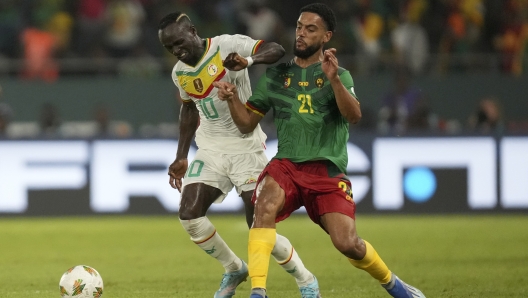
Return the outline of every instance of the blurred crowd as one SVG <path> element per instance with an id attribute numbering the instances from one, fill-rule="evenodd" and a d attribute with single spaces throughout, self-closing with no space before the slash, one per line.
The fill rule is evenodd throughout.
<path id="1" fill-rule="evenodd" d="M 157 27 L 159 19 L 170 11 L 184 11 L 192 18 L 202 38 L 227 33 L 242 33 L 257 39 L 280 42 L 288 50 L 292 47 L 295 24 L 299 8 L 314 1 L 298 0 L 283 1 L 279 0 L 0 0 L 0 70 L 24 78 L 36 78 L 53 81 L 61 74 L 113 72 L 123 73 L 134 76 L 153 76 L 171 68 L 175 61 L 160 45 L 157 38 Z M 343 59 L 350 70 L 365 73 L 374 73 L 396 64 L 404 64 L 415 74 L 433 71 L 445 72 L 494 67 L 504 72 L 519 75 L 528 68 L 528 0 L 319 0 L 332 6 L 337 14 L 338 28 L 330 45 L 338 48 L 340 54 L 355 58 Z M 10 60 L 21 62 L 6 70 Z"/>
<path id="2" fill-rule="evenodd" d="M 440 119 L 431 109 L 426 95 L 410 83 L 416 75 L 492 70 L 515 76 L 523 75 L 528 69 L 528 0 L 318 0 L 332 6 L 337 15 L 338 27 L 329 45 L 338 49 L 340 64 L 355 75 L 378 74 L 385 71 L 394 74 L 394 85 L 380 101 L 380 111 L 365 111 L 358 129 L 388 134 L 400 134 L 417 131 L 500 133 L 506 130 L 528 131 L 528 122 L 505 123 L 499 99 L 490 96 L 481 99 L 465 123 Z M 61 76 L 104 74 L 144 77 L 166 76 L 176 61 L 158 42 L 158 21 L 169 12 L 182 11 L 189 15 L 202 37 L 240 33 L 259 39 L 278 42 L 290 53 L 293 45 L 296 21 L 300 7 L 314 1 L 297 0 L 12 0 L 0 0 L 0 75 L 30 80 L 35 79 L 52 82 Z M 153 136 L 173 136 L 178 132 L 174 124 L 162 124 L 158 127 L 144 126 L 134 131 L 127 122 L 111 121 L 110 111 L 103 105 L 94 106 L 93 121 L 61 124 L 58 108 L 50 104 L 43 104 L 39 121 L 8 126 L 13 119 L 13 110 L 2 100 L 0 88 L 0 136 L 29 137 L 39 136 L 128 137 L 132 135 Z M 271 118 L 262 122 L 264 129 L 274 138 Z M 250 71 L 253 83 L 262 67 L 251 67 Z"/>

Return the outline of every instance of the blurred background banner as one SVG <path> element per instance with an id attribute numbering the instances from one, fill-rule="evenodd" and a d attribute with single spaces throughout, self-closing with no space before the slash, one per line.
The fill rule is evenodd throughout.
<path id="1" fill-rule="evenodd" d="M 512 136 L 495 137 L 481 136 L 434 137 L 430 136 L 398 137 L 380 137 L 374 134 L 363 134 L 354 138 L 348 145 L 349 161 L 347 170 L 353 186 L 354 197 L 359 212 L 416 213 L 460 213 L 524 211 L 528 210 L 528 137 Z M 177 141 L 164 139 L 94 139 L 90 140 L 32 140 L 0 141 L 0 214 L 4 216 L 15 215 L 77 215 L 100 214 L 164 214 L 177 212 L 179 207 L 179 193 L 169 186 L 167 172 L 177 146 Z M 214 205 L 210 212 L 243 212 L 242 200 L 232 191 L 222 204 Z M 266 153 L 270 159 L 277 151 L 277 140 L 268 140 Z M 189 159 L 193 157 L 196 152 L 194 146 L 190 152 Z"/>

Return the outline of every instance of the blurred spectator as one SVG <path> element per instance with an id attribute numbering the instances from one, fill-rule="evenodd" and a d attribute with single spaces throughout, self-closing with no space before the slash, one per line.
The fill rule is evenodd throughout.
<path id="1" fill-rule="evenodd" d="M 79 0 L 76 9 L 76 17 L 77 21 L 76 26 L 77 33 L 75 38 L 74 47 L 77 53 L 82 56 L 89 57 L 95 56 L 97 50 L 101 48 L 102 44 L 102 38 L 105 28 L 105 20 L 106 0 Z"/>
<path id="2" fill-rule="evenodd" d="M 45 27 L 47 32 L 48 32 L 55 36 L 56 41 L 55 52 L 54 54 L 58 56 L 62 56 L 66 55 L 69 51 L 71 47 L 70 43 L 71 39 L 71 34 L 73 27 L 73 19 L 67 12 L 61 11 L 52 16 L 52 17 L 48 22 Z"/>
<path id="3" fill-rule="evenodd" d="M 528 66 L 528 1 L 507 0 L 509 1 L 505 1 L 504 18 L 504 25 L 500 34 L 495 40 L 496 49 L 501 53 L 501 66 L 503 71 L 507 73 L 511 73 L 515 75 L 520 75 Z"/>
<path id="4" fill-rule="evenodd" d="M 357 5 L 353 10 L 357 12 L 353 20 L 353 30 L 359 45 L 359 59 L 358 61 L 360 70 L 369 73 L 376 70 L 382 51 L 382 36 L 386 24 L 382 14 L 379 11 L 382 10 L 384 2 L 378 1 L 372 1 L 379 3 L 380 8 L 377 10 L 372 9 L 370 0 L 356 0 Z"/>
<path id="5" fill-rule="evenodd" d="M 140 2 L 136 0 L 110 0 L 106 6 L 105 17 L 108 25 L 105 38 L 106 37 L 105 41 L 108 48 L 109 52 L 112 57 L 120 58 L 128 56 L 136 47 L 140 43 L 142 35 L 142 27 L 145 17 L 145 12 Z"/>
<path id="6" fill-rule="evenodd" d="M 59 75 L 59 71 L 57 63 L 54 57 L 55 51 L 58 43 L 56 37 L 51 33 L 34 28 L 28 27 L 22 33 L 22 42 L 24 46 L 24 67 L 22 73 L 22 78 L 27 79 L 41 79 L 50 82 L 55 81 Z"/>
<path id="7" fill-rule="evenodd" d="M 378 131 L 384 133 L 399 134 L 412 131 L 423 131 L 430 128 L 429 119 L 431 114 L 423 94 L 420 90 L 412 87 L 410 83 L 411 77 L 409 71 L 405 68 L 398 68 L 395 74 L 395 85 L 393 90 L 388 93 L 382 102 L 382 106 L 378 114 Z"/>
<path id="8" fill-rule="evenodd" d="M 504 132 L 504 126 L 502 114 L 502 109 L 499 102 L 496 98 L 492 97 L 486 97 L 479 101 L 476 111 L 470 116 L 468 122 L 470 131 L 480 133 L 486 134 L 495 133 L 500 133 Z"/>
<path id="9" fill-rule="evenodd" d="M 18 36 L 22 28 L 22 16 L 20 8 L 16 0 L 2 0 L 0 3 L 0 56 L 5 56 L 11 58 L 16 58 L 19 51 L 19 47 Z"/>
<path id="10" fill-rule="evenodd" d="M 282 35 L 283 25 L 279 15 L 273 10 L 266 6 L 266 0 L 250 0 L 248 3 L 248 8 L 240 14 L 241 22 L 246 28 L 246 34 L 255 39 L 264 40 L 270 42 L 272 41 L 281 43 L 280 40 Z M 255 86 L 259 79 L 264 73 L 268 65 L 261 64 L 253 66 L 249 73 L 252 85 Z"/>
<path id="11" fill-rule="evenodd" d="M 7 103 L 2 100 L 2 96 L 3 92 L 1 85 L 0 88 L 0 138 L 2 138 L 6 137 L 7 131 L 8 126 L 12 119 L 13 113 L 12 109 L 11 108 Z"/>
<path id="12" fill-rule="evenodd" d="M 465 70 L 470 61 L 470 57 L 462 55 L 472 52 L 478 44 L 481 34 L 484 18 L 484 13 L 485 7 L 481 0 L 447 0 L 449 12 L 447 16 L 446 25 L 440 44 L 439 52 L 443 55 L 439 65 L 440 71 L 445 72 L 448 70 Z M 456 59 L 451 59 L 454 55 Z"/>
<path id="13" fill-rule="evenodd" d="M 410 69 L 414 75 L 421 74 L 424 70 L 429 54 L 429 45 L 427 33 L 420 23 L 421 17 L 426 5 L 425 0 L 410 0 L 402 7 L 400 15 L 400 23 L 391 32 L 391 40 L 396 56 L 396 61 L 400 64 Z"/>
<path id="14" fill-rule="evenodd" d="M 266 0 L 249 0 L 247 10 L 241 12 L 240 17 L 242 22 L 247 29 L 246 34 L 253 38 L 268 41 L 278 42 L 282 32 L 283 26 L 282 21 L 277 13 L 273 9 L 266 7 Z"/>
<path id="15" fill-rule="evenodd" d="M 97 124 L 97 131 L 96 135 L 99 137 L 107 137 L 111 135 L 110 128 L 110 120 L 109 111 L 106 105 L 100 103 L 98 104 L 97 104 L 94 110 L 94 117 L 95 121 Z"/>
<path id="16" fill-rule="evenodd" d="M 40 115 L 40 125 L 41 135 L 45 137 L 58 137 L 58 131 L 60 124 L 59 114 L 57 110 L 56 106 L 51 103 L 45 103 L 41 106 Z"/>

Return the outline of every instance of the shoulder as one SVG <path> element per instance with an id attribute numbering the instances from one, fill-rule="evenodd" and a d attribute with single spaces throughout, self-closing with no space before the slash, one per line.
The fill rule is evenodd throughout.
<path id="1" fill-rule="evenodd" d="M 236 40 L 251 40 L 253 39 L 248 36 L 239 34 L 229 35 L 231 34 L 221 34 L 223 35 L 216 36 L 210 39 L 214 42 L 217 42 L 221 44 L 223 43 L 227 43 L 232 42 Z"/>
<path id="2" fill-rule="evenodd" d="M 174 66 L 172 70 L 171 75 L 172 77 L 176 77 L 180 72 L 184 71 L 184 70 L 186 66 L 183 62 L 179 61 L 174 65 Z"/>
<path id="3" fill-rule="evenodd" d="M 340 76 L 344 73 L 350 75 L 350 72 L 346 69 L 342 67 L 338 67 L 338 75 L 340 75 Z"/>

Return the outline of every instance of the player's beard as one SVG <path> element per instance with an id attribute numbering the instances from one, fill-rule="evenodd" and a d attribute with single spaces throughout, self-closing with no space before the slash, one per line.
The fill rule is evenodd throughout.
<path id="1" fill-rule="evenodd" d="M 319 51 L 321 51 L 322 44 L 314 44 L 310 46 L 308 46 L 303 50 L 297 48 L 296 46 L 296 42 L 294 42 L 293 49 L 294 55 L 302 59 L 306 59 L 310 57 Z"/>

